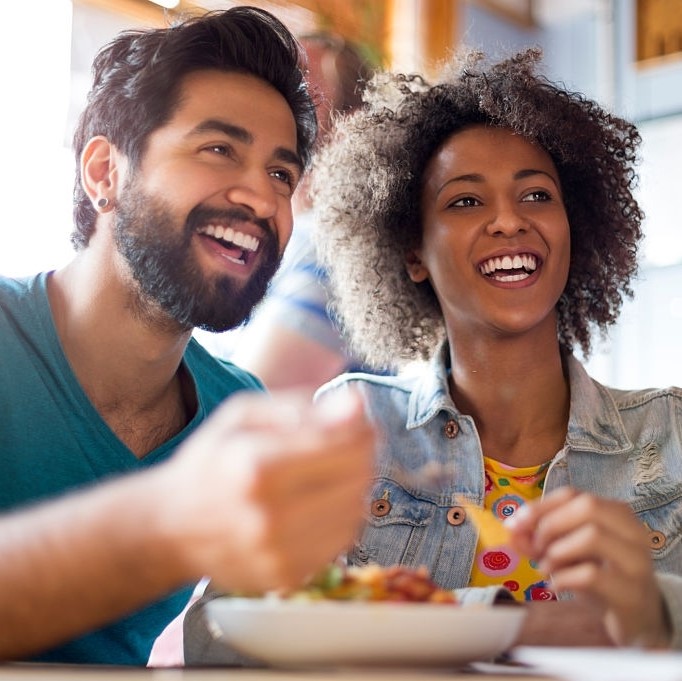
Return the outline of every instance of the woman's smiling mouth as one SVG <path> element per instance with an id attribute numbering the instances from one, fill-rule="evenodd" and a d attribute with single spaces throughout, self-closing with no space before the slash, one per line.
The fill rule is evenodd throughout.
<path id="1" fill-rule="evenodd" d="M 508 255 L 490 258 L 482 262 L 479 266 L 480 273 L 489 278 L 502 282 L 514 282 L 524 280 L 531 276 L 538 266 L 538 258 L 534 254 L 524 253 L 512 256 Z"/>

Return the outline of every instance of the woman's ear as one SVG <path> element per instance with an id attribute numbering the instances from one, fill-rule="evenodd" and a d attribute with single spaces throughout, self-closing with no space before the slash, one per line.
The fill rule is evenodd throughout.
<path id="1" fill-rule="evenodd" d="M 111 209 L 116 192 L 119 175 L 119 167 L 120 155 L 105 136 L 97 136 L 90 139 L 86 144 L 81 155 L 81 182 L 94 207 L 101 212 L 105 212 Z"/>
<path id="2" fill-rule="evenodd" d="M 428 279 L 429 275 L 428 271 L 422 262 L 416 251 L 409 251 L 405 257 L 405 264 L 408 275 L 413 282 L 420 283 Z"/>

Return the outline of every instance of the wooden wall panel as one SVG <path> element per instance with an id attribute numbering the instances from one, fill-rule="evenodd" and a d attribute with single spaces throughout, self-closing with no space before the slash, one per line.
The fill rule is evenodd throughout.
<path id="1" fill-rule="evenodd" d="M 182 0 L 176 10 L 164 10 L 147 0 L 73 0 L 102 7 L 114 12 L 119 12 L 147 25 L 163 25 L 178 14 L 203 12 L 209 9 L 239 4 L 251 4 L 272 11 L 296 33 L 303 33 L 321 29 L 333 31 L 361 46 L 371 61 L 380 66 L 393 67 L 397 65 L 406 70 L 429 72 L 455 48 L 454 39 L 457 33 L 460 0 L 249 0 L 245 2 L 238 0 Z M 396 65 L 396 55 L 401 57 Z"/>
<path id="2" fill-rule="evenodd" d="M 431 76 L 436 70 L 438 64 L 443 61 L 456 46 L 455 41 L 459 15 L 459 2 L 455 0 L 386 0 L 388 12 L 387 16 L 388 36 L 386 45 L 387 61 L 390 66 L 398 70 L 411 72 L 415 71 Z"/>
<path id="3" fill-rule="evenodd" d="M 667 57 L 682 58 L 682 2 L 678 0 L 637 0 L 637 16 L 636 20 L 637 40 L 637 60 L 642 61 Z"/>

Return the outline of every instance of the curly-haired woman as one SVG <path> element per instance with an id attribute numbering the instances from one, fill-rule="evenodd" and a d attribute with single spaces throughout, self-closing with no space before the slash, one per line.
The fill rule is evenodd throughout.
<path id="1" fill-rule="evenodd" d="M 572 352 L 575 346 L 588 355 L 594 331 L 604 333 L 616 319 L 635 273 L 643 215 L 633 195 L 639 135 L 635 127 L 580 95 L 551 82 L 539 72 L 540 51 L 530 50 L 492 65 L 480 53 L 466 52 L 450 63 L 436 84 L 415 75 L 381 74 L 368 87 L 366 108 L 338 121 L 334 139 L 316 161 L 314 196 L 319 217 L 318 246 L 332 276 L 338 310 L 354 348 L 372 365 L 413 368 L 390 377 L 350 373 L 330 383 L 324 391 L 360 387 L 370 414 L 383 431 L 365 531 L 349 554 L 350 563 L 425 565 L 443 588 L 502 585 L 523 601 L 552 600 L 530 605 L 523 641 L 682 647 L 682 390 L 621 391 L 607 388 L 590 378 Z M 472 524 L 468 505 L 486 506 L 502 519 L 513 518 L 509 544 L 487 547 Z"/>

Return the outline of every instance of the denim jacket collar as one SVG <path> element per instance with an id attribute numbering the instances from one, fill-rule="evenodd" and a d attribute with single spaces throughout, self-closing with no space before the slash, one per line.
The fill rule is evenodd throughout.
<path id="1" fill-rule="evenodd" d="M 572 355 L 568 355 L 566 359 L 569 375 L 570 392 L 571 396 L 567 444 L 571 449 L 609 454 L 619 454 L 630 450 L 634 447 L 627 434 L 620 412 L 609 389 L 599 383 L 590 377 L 580 362 Z"/>
<path id="2" fill-rule="evenodd" d="M 583 366 L 573 355 L 568 355 L 565 360 L 568 370 L 571 399 L 568 430 L 566 444 L 570 449 L 608 454 L 618 454 L 632 449 L 633 445 L 628 437 L 618 409 L 611 394 L 607 388 L 590 378 Z M 408 430 L 420 427 L 432 420 L 442 409 L 457 417 L 464 416 L 456 407 L 449 394 L 448 381 L 449 347 L 446 341 L 431 360 L 427 369 L 419 376 L 409 402 L 406 426 Z"/>

